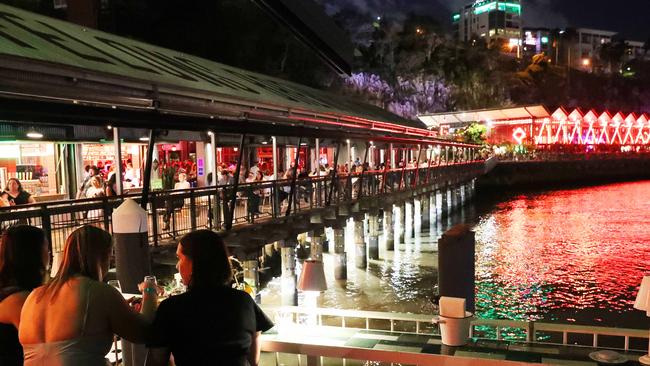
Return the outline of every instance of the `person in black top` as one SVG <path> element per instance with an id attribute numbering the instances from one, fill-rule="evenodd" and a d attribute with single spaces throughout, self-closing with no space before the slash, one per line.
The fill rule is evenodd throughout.
<path id="1" fill-rule="evenodd" d="M 183 281 L 189 287 L 186 293 L 168 298 L 160 304 L 153 323 L 151 336 L 147 344 L 148 350 L 146 366 L 168 365 L 171 353 L 177 366 L 196 365 L 258 365 L 260 350 L 259 335 L 274 326 L 248 293 L 231 288 L 232 272 L 227 248 L 220 237 L 214 232 L 207 230 L 200 230 L 190 233 L 181 238 L 176 251 L 178 262 L 177 266 Z"/>
<path id="2" fill-rule="evenodd" d="M 4 192 L 2 194 L 3 198 L 8 201 L 11 206 L 18 205 L 35 203 L 35 199 L 28 192 L 23 189 L 21 184 L 19 180 L 15 178 L 11 178 L 7 181 L 7 185 Z"/>
<path id="3" fill-rule="evenodd" d="M 47 239 L 42 229 L 32 226 L 22 225 L 8 228 L 2 235 L 0 242 L 0 365 L 23 365 L 23 349 L 19 342 L 18 335 L 18 329 L 20 322 L 20 316 L 23 305 L 30 291 L 42 284 L 49 260 Z"/>

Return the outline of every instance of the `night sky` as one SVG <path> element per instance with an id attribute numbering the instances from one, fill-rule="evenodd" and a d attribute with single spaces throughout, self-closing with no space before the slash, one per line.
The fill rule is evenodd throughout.
<path id="1" fill-rule="evenodd" d="M 627 39 L 645 41 L 650 37 L 650 0 L 522 0 L 523 8 L 524 26 L 555 27 L 586 27 L 619 32 Z M 449 24 L 451 11 L 456 11 L 472 0 L 318 0 L 318 2 L 340 5 L 348 5 L 353 4 L 360 9 L 375 15 L 389 14 L 396 15 L 405 14 L 411 11 L 433 15 Z"/>

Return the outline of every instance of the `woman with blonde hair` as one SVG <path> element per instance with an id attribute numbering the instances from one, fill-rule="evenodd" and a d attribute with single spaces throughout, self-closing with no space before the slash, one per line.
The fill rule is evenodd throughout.
<path id="1" fill-rule="evenodd" d="M 19 331 L 19 340 L 23 346 L 25 358 L 25 366 L 38 365 L 64 366 L 71 365 L 106 365 L 105 355 L 109 352 L 114 333 L 134 343 L 144 343 L 150 320 L 154 316 L 157 293 L 154 287 L 144 288 L 142 314 L 135 313 L 116 289 L 102 282 L 108 270 L 112 241 L 110 233 L 93 226 L 84 226 L 72 232 L 66 240 L 63 259 L 56 276 L 51 282 L 34 290 L 26 300 L 22 310 Z"/>

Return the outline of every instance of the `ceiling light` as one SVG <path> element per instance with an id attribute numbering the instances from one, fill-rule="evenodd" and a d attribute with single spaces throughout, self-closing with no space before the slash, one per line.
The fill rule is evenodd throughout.
<path id="1" fill-rule="evenodd" d="M 39 139 L 43 138 L 43 134 L 37 131 L 33 128 L 31 128 L 26 134 L 27 137 L 31 139 Z"/>

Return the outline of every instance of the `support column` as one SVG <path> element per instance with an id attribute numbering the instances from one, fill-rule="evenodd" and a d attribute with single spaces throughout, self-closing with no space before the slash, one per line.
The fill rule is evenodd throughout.
<path id="1" fill-rule="evenodd" d="M 440 209 L 441 217 L 446 217 L 449 213 L 449 193 L 447 189 L 446 188 L 442 190 L 441 189 L 439 199 L 440 197 Z"/>
<path id="2" fill-rule="evenodd" d="M 347 280 L 347 256 L 345 252 L 345 232 L 343 227 L 337 226 L 333 228 L 333 236 L 334 258 L 334 276 L 336 280 Z"/>
<path id="3" fill-rule="evenodd" d="M 409 199 L 404 202 L 405 212 L 405 238 L 411 239 L 415 237 L 414 220 L 414 204 L 413 199 Z"/>
<path id="4" fill-rule="evenodd" d="M 395 228 L 393 220 L 393 206 L 391 205 L 383 210 L 383 229 L 385 248 L 388 252 L 394 250 L 394 234 Z"/>
<path id="5" fill-rule="evenodd" d="M 310 258 L 314 260 L 323 261 L 323 239 L 324 229 L 318 229 L 310 232 L 311 242 Z"/>
<path id="6" fill-rule="evenodd" d="M 424 227 L 429 227 L 430 225 L 430 198 L 429 193 L 425 194 L 420 197 L 421 213 L 421 226 Z"/>
<path id="7" fill-rule="evenodd" d="M 453 188 L 447 188 L 446 193 L 447 201 L 447 212 L 451 212 L 454 206 L 454 195 Z"/>
<path id="8" fill-rule="evenodd" d="M 378 212 L 370 212 L 368 220 L 369 229 L 368 252 L 368 258 L 375 260 L 379 259 L 379 227 Z"/>
<path id="9" fill-rule="evenodd" d="M 248 285 L 252 287 L 256 302 L 260 302 L 260 296 L 258 291 L 259 289 L 259 282 L 258 261 L 255 259 L 244 260 L 243 264 L 244 276 L 244 280 Z"/>
<path id="10" fill-rule="evenodd" d="M 364 233 L 363 217 L 354 217 L 354 234 L 355 256 L 355 263 L 357 268 L 361 269 L 365 269 L 367 266 L 367 259 L 366 254 L 367 250 L 365 240 Z"/>
<path id="11" fill-rule="evenodd" d="M 289 306 L 298 306 L 298 296 L 296 285 L 297 285 L 296 266 L 296 246 L 299 244 L 295 238 L 291 238 L 282 242 L 281 255 L 282 253 L 282 272 L 281 281 L 282 305 Z"/>
<path id="12" fill-rule="evenodd" d="M 393 205 L 395 224 L 395 229 L 394 238 L 397 243 L 404 243 L 405 235 L 405 211 L 403 205 Z"/>
<path id="13" fill-rule="evenodd" d="M 461 206 L 465 206 L 465 205 L 467 202 L 467 185 L 463 184 L 464 185 L 460 186 L 460 202 Z"/>
<path id="14" fill-rule="evenodd" d="M 122 180 L 123 174 L 122 170 L 121 143 L 120 135 L 118 127 L 113 127 L 113 134 L 115 155 L 114 163 L 116 167 L 114 174 L 116 174 L 115 187 L 115 191 L 116 195 L 123 195 L 123 184 Z"/>
<path id="15" fill-rule="evenodd" d="M 432 191 L 434 192 L 429 193 L 430 197 L 430 220 L 432 223 L 436 221 L 437 220 L 439 216 L 438 211 L 438 202 L 437 191 Z"/>
<path id="16" fill-rule="evenodd" d="M 412 220 L 414 233 L 414 237 L 419 235 L 418 234 L 420 233 L 422 226 L 422 218 L 421 214 L 422 210 L 422 205 L 421 198 L 417 196 L 413 198 L 413 216 L 412 214 L 413 219 Z"/>
<path id="17" fill-rule="evenodd" d="M 208 134 L 210 138 L 210 143 L 206 145 L 208 146 L 207 151 L 207 160 L 209 160 L 209 170 L 211 174 L 211 180 L 207 182 L 207 185 L 213 187 L 217 185 L 218 175 L 217 177 L 218 171 L 217 167 L 216 148 L 216 138 L 214 133 L 210 131 Z"/>

